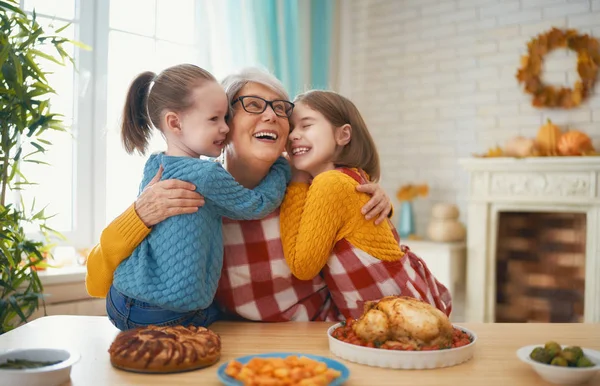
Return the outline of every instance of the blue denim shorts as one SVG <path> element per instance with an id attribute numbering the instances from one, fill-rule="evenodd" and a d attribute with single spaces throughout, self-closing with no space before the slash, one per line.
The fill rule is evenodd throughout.
<path id="1" fill-rule="evenodd" d="M 178 312 L 170 310 L 128 297 L 111 286 L 108 294 L 106 298 L 106 307 L 109 320 L 121 331 L 149 325 L 165 326 L 182 325 L 187 326 L 191 325 L 201 327 L 207 327 L 219 319 L 220 313 L 218 308 L 215 303 L 211 304 L 207 309 L 184 312 Z"/>

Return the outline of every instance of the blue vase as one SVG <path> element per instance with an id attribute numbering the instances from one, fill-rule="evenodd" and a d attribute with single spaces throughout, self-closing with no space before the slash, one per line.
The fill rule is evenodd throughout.
<path id="1" fill-rule="evenodd" d="M 400 208 L 400 213 L 397 230 L 399 235 L 401 239 L 406 239 L 410 234 L 415 234 L 414 213 L 412 203 L 411 201 L 403 201 Z"/>

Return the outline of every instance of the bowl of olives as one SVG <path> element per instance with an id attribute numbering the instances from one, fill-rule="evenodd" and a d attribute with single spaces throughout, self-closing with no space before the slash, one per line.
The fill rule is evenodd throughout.
<path id="1" fill-rule="evenodd" d="M 16 349 L 0 352 L 0 386 L 9 385 L 51 386 L 60 385 L 69 381 L 72 366 L 79 360 L 80 356 L 73 351 L 64 349 L 42 348 Z"/>
<path id="2" fill-rule="evenodd" d="M 561 345 L 554 341 L 550 341 L 543 345 L 532 345 L 521 347 L 517 352 L 517 357 L 522 361 L 530 365 L 542 378 L 551 383 L 562 385 L 576 385 L 585 383 L 591 380 L 600 370 L 600 353 L 599 351 L 573 346 Z"/>

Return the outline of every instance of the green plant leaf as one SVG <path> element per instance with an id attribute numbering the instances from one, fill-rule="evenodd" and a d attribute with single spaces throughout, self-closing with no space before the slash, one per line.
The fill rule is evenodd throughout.
<path id="1" fill-rule="evenodd" d="M 15 291 L 15 289 L 14 287 L 10 285 L 6 282 L 4 280 L 0 279 L 0 286 L 9 291 Z"/>
<path id="2" fill-rule="evenodd" d="M 32 163 L 40 165 L 45 165 L 49 166 L 51 165 L 47 162 L 38 160 L 31 160 L 27 159 L 29 160 L 24 160 L 24 162 Z"/>
<path id="3" fill-rule="evenodd" d="M 31 87 L 37 90 L 46 90 L 46 92 L 51 93 L 55 93 L 56 95 L 56 91 L 46 83 L 38 82 L 34 82 Z M 39 105 L 39 101 L 36 100 L 35 102 Z"/>
<path id="4" fill-rule="evenodd" d="M 64 67 L 64 61 L 61 61 L 49 54 L 43 52 L 36 49 L 30 49 L 29 52 L 34 55 L 45 59 L 53 62 L 59 65 L 63 65 Z"/>
<path id="5" fill-rule="evenodd" d="M 67 23 L 67 24 L 62 27 L 61 27 L 54 32 L 58 34 L 60 33 L 70 26 L 71 24 L 72 23 Z"/>
<path id="6" fill-rule="evenodd" d="M 2 1 L 0 0 L 0 8 L 4 8 L 12 11 L 19 14 L 24 15 L 26 14 L 18 7 L 18 4 L 13 5 L 9 3 L 6 1 Z"/>
<path id="7" fill-rule="evenodd" d="M 37 143 L 32 141 L 31 144 L 31 145 L 35 147 L 39 152 L 44 153 L 46 152 L 46 149 Z"/>
<path id="8" fill-rule="evenodd" d="M 35 209 L 35 199 L 30 210 L 24 203 L 21 195 L 20 205 L 6 204 L 8 191 L 16 192 L 38 183 L 26 178 L 22 171 L 24 162 L 41 165 L 49 165 L 43 153 L 49 149 L 52 144 L 46 136 L 50 130 L 67 132 L 63 116 L 55 113 L 49 98 L 57 92 L 48 81 L 49 65 L 65 65 L 67 60 L 73 63 L 73 57 L 65 50 L 67 46 L 87 47 L 59 35 L 67 25 L 49 33 L 38 23 L 35 11 L 30 14 L 18 10 L 19 3 L 12 0 L 0 0 L 0 132 L 1 136 L 0 147 L 0 334 L 26 321 L 38 307 L 40 299 L 44 306 L 43 287 L 35 267 L 52 266 L 51 261 L 43 260 L 43 256 L 52 257 L 51 251 L 54 246 L 52 241 L 64 236 L 49 227 L 46 222 L 54 216 L 47 214 L 48 209 Z M 37 226 L 40 239 L 30 239 L 24 229 L 26 224 Z"/>
<path id="9" fill-rule="evenodd" d="M 0 50 L 0 67 L 5 63 L 9 55 L 11 46 L 10 44 L 3 43 L 5 44 L 2 50 L 1 52 Z"/>
<path id="10" fill-rule="evenodd" d="M 46 145 L 51 145 L 53 144 L 49 141 L 42 138 L 37 138 L 37 141 L 42 143 Z"/>
<path id="11" fill-rule="evenodd" d="M 10 89 L 0 88 L 0 94 L 13 95 L 15 95 L 15 91 Z"/>
<path id="12" fill-rule="evenodd" d="M 45 218 L 44 215 L 45 208 L 43 208 L 43 209 L 36 213 L 32 218 L 32 220 L 43 219 Z"/>
<path id="13" fill-rule="evenodd" d="M 66 43 L 69 43 L 81 49 L 88 51 L 93 51 L 92 47 L 81 42 L 73 40 L 65 40 Z"/>
<path id="14" fill-rule="evenodd" d="M 19 85 L 23 84 L 23 72 L 22 68 L 21 61 L 13 52 L 10 52 L 9 56 L 11 57 L 13 66 L 14 66 L 16 77 L 16 81 Z"/>
<path id="15" fill-rule="evenodd" d="M 21 308 L 14 297 L 15 296 L 9 296 L 8 299 L 9 304 L 11 305 L 13 309 L 16 313 L 21 319 L 22 322 L 25 323 L 27 322 L 27 318 L 23 312 L 22 312 Z"/>
<path id="16" fill-rule="evenodd" d="M 34 69 L 34 74 L 35 74 L 40 78 L 43 80 L 47 80 L 43 72 L 42 71 L 35 62 L 30 52 L 28 52 L 25 56 L 27 64 Z"/>
<path id="17" fill-rule="evenodd" d="M 0 245 L 0 249 L 2 252 L 2 253 L 7 260 L 9 264 L 9 268 L 14 268 L 16 265 L 15 261 L 12 256 L 10 252 L 3 243 L 1 244 Z"/>

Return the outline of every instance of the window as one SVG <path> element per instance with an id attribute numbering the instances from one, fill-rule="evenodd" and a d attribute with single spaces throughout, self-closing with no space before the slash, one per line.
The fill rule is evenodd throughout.
<path id="1" fill-rule="evenodd" d="M 44 158 L 51 166 L 26 165 L 24 171 L 28 177 L 39 183 L 20 192 L 26 204 L 30 205 L 35 200 L 38 209 L 47 205 L 46 214 L 57 214 L 48 223 L 67 237 L 66 244 L 82 248 L 97 244 L 102 229 L 137 198 L 144 164 L 148 156 L 127 155 L 121 144 L 119 123 L 128 86 L 137 74 L 148 70 L 156 72 L 174 64 L 186 62 L 196 64 L 210 71 L 219 79 L 239 67 L 257 63 L 248 37 L 252 31 L 250 18 L 243 17 L 250 6 L 248 1 L 230 2 L 195 0 L 97 0 L 21 0 L 21 7 L 28 12 L 35 10 L 41 24 L 62 26 L 67 23 L 72 23 L 64 32 L 65 36 L 92 46 L 91 52 L 68 46 L 76 60 L 76 69 L 72 66 L 62 67 L 44 63 L 46 69 L 53 72 L 49 81 L 59 94 L 50 100 L 56 111 L 65 115 L 65 123 L 70 129 L 70 134 L 58 132 L 51 134 L 52 146 Z M 149 148 L 150 152 L 165 149 L 165 143 L 159 132 L 155 132 Z M 222 23 L 224 18 L 230 18 L 235 23 Z"/>
<path id="2" fill-rule="evenodd" d="M 45 215 L 56 215 L 47 222 L 49 226 L 71 237 L 76 228 L 74 217 L 74 189 L 76 156 L 73 137 L 63 132 L 49 131 L 45 138 L 52 143 L 47 154 L 37 158 L 49 163 L 49 166 L 30 163 L 23 163 L 21 168 L 24 174 L 29 180 L 34 181 L 38 185 L 29 185 L 19 192 L 27 208 L 31 208 L 35 199 L 35 208 L 39 210 L 46 206 Z M 43 61 L 44 70 L 50 73 L 47 77 L 50 84 L 56 91 L 58 95 L 51 97 L 51 105 L 56 113 L 63 114 L 65 126 L 71 129 L 75 137 L 78 129 L 75 115 L 78 100 L 74 97 L 75 83 L 75 72 L 73 67 L 70 63 L 64 67 L 49 61 Z M 23 8 L 30 13 L 35 8 L 38 18 L 38 22 L 44 27 L 54 26 L 56 29 L 70 23 L 72 24 L 62 32 L 63 36 L 72 39 L 77 39 L 77 33 L 79 26 L 79 20 L 75 12 L 76 0 L 26 0 Z M 66 45 L 65 49 L 72 55 L 76 55 L 73 46 Z M 31 227 L 28 231 L 35 232 L 37 228 Z M 46 49 L 41 49 L 49 53 L 57 54 Z"/>
<path id="3" fill-rule="evenodd" d="M 106 174 L 105 223 L 110 222 L 137 198 L 144 164 L 148 156 L 128 155 L 121 145 L 119 123 L 128 86 L 136 75 L 144 71 L 158 72 L 169 66 L 184 62 L 200 64 L 199 50 L 196 45 L 196 2 L 192 0 L 158 0 L 154 1 L 138 0 L 124 2 L 115 0 L 111 0 L 110 5 L 108 44 L 107 99 L 106 162 Z M 149 153 L 165 149 L 164 140 L 156 130 L 149 148 Z M 130 54 L 135 46 L 135 55 Z"/>

